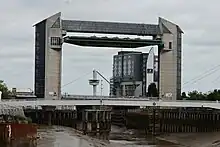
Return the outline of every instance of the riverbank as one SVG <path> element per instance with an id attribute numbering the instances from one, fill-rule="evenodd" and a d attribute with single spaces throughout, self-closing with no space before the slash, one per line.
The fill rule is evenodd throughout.
<path id="1" fill-rule="evenodd" d="M 112 131 L 110 135 L 110 139 L 111 139 L 118 142 L 124 142 L 128 144 L 132 142 L 137 145 L 154 145 L 158 147 L 171 147 L 169 146 L 176 147 L 220 147 L 220 132 L 202 133 L 176 133 L 166 134 L 155 137 L 150 136 L 146 136 L 144 131 L 132 130 L 128 130 L 125 128 L 121 128 L 113 126 Z"/>
<path id="2" fill-rule="evenodd" d="M 113 142 L 117 142 L 124 143 L 124 145 L 128 144 L 133 143 L 133 145 L 144 145 L 162 147 L 171 147 L 169 146 L 175 147 L 179 147 L 178 144 L 177 144 L 173 142 L 167 141 L 163 139 L 158 139 L 152 135 L 146 136 L 145 131 L 143 131 L 132 129 L 127 130 L 126 128 L 121 128 L 116 126 L 112 126 L 112 130 L 109 139 Z"/>
<path id="3" fill-rule="evenodd" d="M 117 128 L 113 127 L 112 129 L 112 133 L 110 136 L 110 141 L 106 141 L 98 140 L 98 139 L 83 135 L 77 131 L 71 128 L 66 127 L 54 126 L 49 127 L 47 126 L 41 126 L 38 131 L 38 134 L 39 138 L 37 143 L 39 147 L 68 147 L 73 147 L 71 146 L 78 147 L 134 147 L 132 146 L 139 147 L 155 147 L 155 146 L 151 144 L 147 139 L 146 141 L 146 137 L 141 137 L 139 133 L 136 136 L 136 131 L 134 130 L 127 130 L 124 128 Z M 130 140 L 129 138 L 130 135 Z"/>
<path id="4" fill-rule="evenodd" d="M 175 144 L 178 144 L 182 146 L 189 147 L 220 147 L 220 132 L 214 132 L 212 133 L 172 133 L 168 135 L 168 134 L 157 137 L 158 140 L 171 142 Z"/>
<path id="5" fill-rule="evenodd" d="M 135 147 L 191 147 L 220 147 L 220 133 L 175 133 L 171 134 L 161 135 L 157 137 L 148 136 L 146 137 L 143 131 L 131 130 L 127 130 L 126 128 L 122 128 L 114 126 L 112 127 L 112 131 L 110 135 L 110 141 L 103 141 L 98 139 L 83 135 L 77 131 L 71 128 L 65 127 L 55 126 L 47 127 L 49 126 L 44 126 L 39 128 L 38 133 L 39 134 L 38 147 L 73 147 L 71 146 L 78 147 Z M 153 145 L 156 143 L 158 145 Z"/>

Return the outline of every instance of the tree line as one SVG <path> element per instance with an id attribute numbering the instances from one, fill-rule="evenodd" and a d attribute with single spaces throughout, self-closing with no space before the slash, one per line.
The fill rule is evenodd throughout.
<path id="1" fill-rule="evenodd" d="M 184 92 L 182 92 L 181 98 L 185 100 L 196 100 L 209 101 L 213 101 L 220 100 L 220 89 L 214 89 L 213 91 L 205 92 L 205 93 L 194 90 L 194 91 L 188 93 L 188 95 Z"/>
<path id="2" fill-rule="evenodd" d="M 9 95 L 11 92 L 8 88 L 6 84 L 3 80 L 0 80 L 0 90 L 2 93 L 2 98 L 5 99 L 9 97 Z"/>
<path id="3" fill-rule="evenodd" d="M 203 93 L 205 92 L 200 92 L 196 90 L 189 92 L 188 91 L 188 95 L 186 92 L 182 92 L 182 94 L 180 100 L 192 100 L 209 101 L 216 101 L 216 100 L 220 101 L 220 89 L 215 89 L 212 91 L 207 92 Z M 154 97 L 158 97 L 159 94 L 158 93 L 157 87 L 156 87 L 155 83 L 151 83 L 148 88 L 148 91 L 147 96 Z"/>

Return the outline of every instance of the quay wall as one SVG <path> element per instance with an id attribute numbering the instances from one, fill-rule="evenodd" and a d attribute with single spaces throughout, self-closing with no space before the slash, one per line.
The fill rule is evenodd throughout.
<path id="1" fill-rule="evenodd" d="M 50 107 L 46 107 L 42 109 L 27 109 L 25 110 L 25 114 L 26 116 L 31 118 L 33 123 L 47 125 L 58 125 L 62 126 L 71 127 L 77 130 L 83 134 L 86 135 L 92 136 L 100 139 L 104 139 L 104 140 L 108 139 L 110 131 L 111 131 L 111 110 L 101 108 L 97 107 L 92 108 L 85 108 L 83 109 L 81 108 L 77 110 L 72 110 L 64 109 L 58 110 L 54 108 Z"/>
<path id="2" fill-rule="evenodd" d="M 187 132 L 185 133 L 194 132 L 215 132 L 220 131 L 220 112 L 219 110 L 203 108 L 167 108 L 153 107 L 149 107 L 145 109 L 122 110 L 121 109 L 121 113 L 113 112 L 112 120 L 113 124 L 121 126 L 126 126 L 127 128 L 145 130 L 146 134 L 152 134 L 154 135 L 166 133 L 176 133 L 183 132 L 181 133 Z M 119 120 L 119 119 L 124 121 L 117 121 L 117 119 Z"/>

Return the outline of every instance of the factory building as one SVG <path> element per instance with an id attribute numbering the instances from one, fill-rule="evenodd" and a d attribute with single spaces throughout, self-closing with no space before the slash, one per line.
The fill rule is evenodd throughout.
<path id="1" fill-rule="evenodd" d="M 157 86 L 158 80 L 158 60 L 157 56 L 154 55 L 153 48 L 149 53 L 145 53 L 133 51 L 122 51 L 118 52 L 118 54 L 113 56 L 113 77 L 109 80 L 111 81 L 110 90 L 110 95 L 113 96 L 125 96 L 123 97 L 132 96 L 138 97 L 141 96 L 146 96 L 147 92 L 147 89 L 150 84 L 154 82 Z"/>

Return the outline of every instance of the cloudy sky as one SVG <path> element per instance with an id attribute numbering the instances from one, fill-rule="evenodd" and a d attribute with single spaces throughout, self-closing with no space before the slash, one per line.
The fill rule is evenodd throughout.
<path id="1" fill-rule="evenodd" d="M 211 0 L 211 4 L 204 0 L 140 0 L 9 0 L 5 0 L 3 5 L 0 5 L 0 11 L 1 15 L 0 20 L 0 78 L 7 83 L 9 87 L 26 88 L 33 88 L 34 70 L 34 31 L 33 24 L 61 10 L 63 19 L 97 20 L 106 21 L 138 22 L 143 23 L 157 23 L 159 16 L 163 17 L 178 24 L 184 30 L 183 41 L 183 91 L 190 91 L 194 89 L 206 91 L 220 87 L 220 71 L 218 66 L 220 59 L 220 33 L 218 27 L 220 26 L 219 13 L 220 0 Z M 88 79 L 92 77 L 92 71 L 93 67 L 100 71 L 107 78 L 111 77 L 112 71 L 112 57 L 119 49 L 106 49 L 73 46 L 65 44 L 63 48 L 63 63 L 62 86 L 72 81 L 74 82 L 62 88 L 63 92 L 78 94 L 92 94 L 92 89 L 88 84 Z M 104 94 L 108 95 L 108 85 L 103 81 L 104 89 Z M 193 84 L 187 83 L 195 78 L 199 78 Z M 147 52 L 150 48 L 142 48 L 141 51 Z M 210 74 L 213 68 L 214 74 Z M 87 75 L 81 79 L 82 75 Z M 86 74 L 90 72 L 91 74 Z"/>

